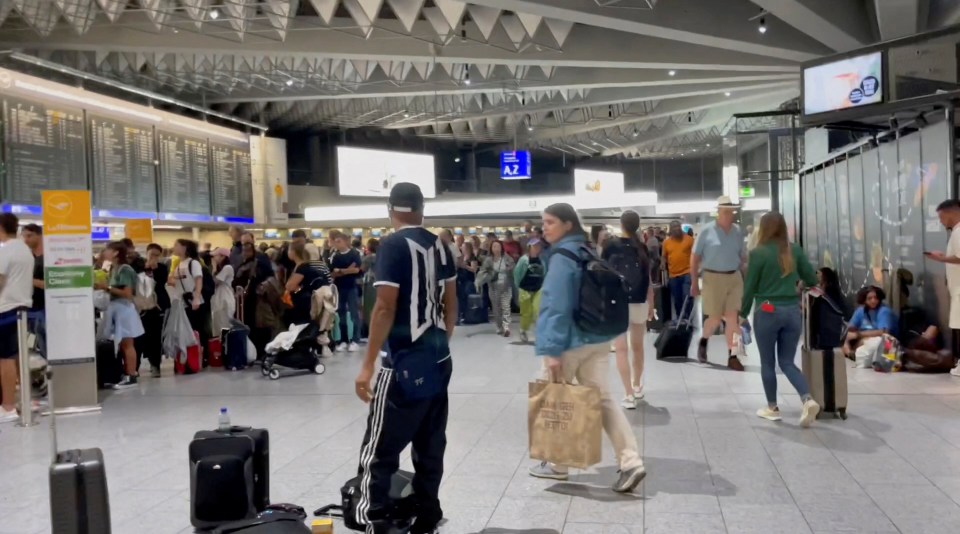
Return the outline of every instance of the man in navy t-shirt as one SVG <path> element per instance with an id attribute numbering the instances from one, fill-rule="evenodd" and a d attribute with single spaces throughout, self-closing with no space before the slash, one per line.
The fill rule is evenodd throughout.
<path id="1" fill-rule="evenodd" d="M 359 466 L 361 498 L 356 520 L 367 525 L 367 534 L 387 533 L 397 518 L 391 517 L 390 480 L 399 467 L 400 453 L 411 443 L 415 476 L 412 483 L 416 505 L 412 534 L 433 534 L 443 516 L 438 497 L 443 470 L 448 403 L 447 389 L 452 371 L 452 365 L 448 341 L 453 332 L 456 318 L 456 266 L 449 250 L 437 236 L 422 227 L 424 202 L 419 186 L 401 182 L 391 189 L 388 208 L 396 232 L 383 240 L 378 250 L 375 270 L 377 297 L 371 316 L 369 343 L 365 360 L 356 381 L 356 393 L 363 401 L 372 403 Z M 374 389 L 370 388 L 381 347 L 386 350 Z"/>
<path id="2" fill-rule="evenodd" d="M 340 343 L 337 348 L 338 352 L 348 351 L 353 352 L 358 350 L 360 326 L 359 297 L 358 281 L 362 275 L 360 267 L 362 259 L 358 250 L 351 248 L 349 235 L 338 233 L 334 237 L 334 244 L 336 250 L 331 257 L 330 264 L 330 270 L 339 294 L 339 306 L 338 311 L 340 326 Z M 353 336 L 349 335 L 347 319 L 348 313 L 353 327 Z"/>

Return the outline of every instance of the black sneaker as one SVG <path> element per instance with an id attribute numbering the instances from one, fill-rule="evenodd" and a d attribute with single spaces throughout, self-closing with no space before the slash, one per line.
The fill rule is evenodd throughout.
<path id="1" fill-rule="evenodd" d="M 138 383 L 138 377 L 134 376 L 124 375 L 118 384 L 113 385 L 113 389 L 118 390 L 128 389 L 132 388 L 137 387 Z"/>
<path id="2" fill-rule="evenodd" d="M 707 357 L 707 351 L 708 345 L 705 339 L 701 339 L 698 348 L 698 361 L 702 364 L 706 364 L 708 360 Z"/>
<path id="3" fill-rule="evenodd" d="M 415 521 L 409 530 L 410 534 L 434 534 L 438 532 L 439 525 L 443 518 L 442 516 L 442 512 L 438 513 L 419 513 Z"/>

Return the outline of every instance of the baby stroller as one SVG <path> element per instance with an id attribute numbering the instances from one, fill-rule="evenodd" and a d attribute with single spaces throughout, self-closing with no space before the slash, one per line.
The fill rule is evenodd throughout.
<path id="1" fill-rule="evenodd" d="M 312 372 L 319 375 L 325 373 L 325 365 L 321 362 L 320 355 L 321 347 L 317 341 L 320 331 L 319 326 L 314 323 L 308 323 L 304 325 L 292 326 L 290 330 L 279 335 L 266 348 L 267 354 L 262 363 L 261 370 L 262 374 L 273 380 L 279 379 L 281 375 L 279 367 Z M 283 347 L 284 338 L 289 338 L 292 333 L 294 338 L 288 349 Z"/>

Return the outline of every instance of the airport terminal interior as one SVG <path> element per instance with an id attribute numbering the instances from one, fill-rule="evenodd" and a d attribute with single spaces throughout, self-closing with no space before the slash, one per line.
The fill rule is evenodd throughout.
<path id="1" fill-rule="evenodd" d="M 0 534 L 295 534 L 481 534 L 960 533 L 960 121 L 960 1 L 944 0 L 0 0 Z"/>

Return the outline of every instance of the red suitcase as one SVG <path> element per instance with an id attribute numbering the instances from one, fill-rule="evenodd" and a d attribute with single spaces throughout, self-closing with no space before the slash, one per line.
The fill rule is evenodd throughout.
<path id="1" fill-rule="evenodd" d="M 208 342 L 207 353 L 209 366 L 214 367 L 223 367 L 222 352 L 222 342 L 220 338 L 217 338 L 211 338 Z"/>
<path id="2" fill-rule="evenodd" d="M 174 362 L 174 368 L 175 374 L 195 374 L 200 371 L 202 359 L 201 354 L 201 348 L 199 340 L 199 333 L 195 331 L 193 333 L 197 343 L 189 347 L 185 355 L 181 352 L 178 353 Z"/>

